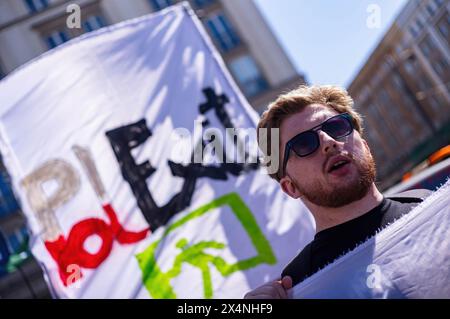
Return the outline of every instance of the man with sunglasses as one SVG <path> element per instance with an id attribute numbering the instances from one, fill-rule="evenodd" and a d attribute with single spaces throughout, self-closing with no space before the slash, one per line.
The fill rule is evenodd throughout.
<path id="1" fill-rule="evenodd" d="M 294 199 L 301 199 L 313 215 L 316 225 L 316 236 L 283 270 L 280 280 L 270 282 L 246 294 L 244 298 L 287 298 L 287 290 L 302 281 L 373 235 L 380 229 L 411 210 L 422 199 L 399 200 L 384 198 L 375 185 L 375 164 L 368 145 L 362 136 L 363 131 L 361 117 L 353 108 L 353 100 L 344 89 L 333 86 L 302 86 L 297 89 L 281 96 L 271 104 L 260 120 L 258 128 L 268 128 L 268 142 L 271 141 L 270 128 L 280 128 L 279 170 L 269 176 L 278 181 L 283 191 Z"/>

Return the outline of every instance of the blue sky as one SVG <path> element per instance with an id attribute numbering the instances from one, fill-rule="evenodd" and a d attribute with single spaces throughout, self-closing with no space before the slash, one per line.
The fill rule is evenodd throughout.
<path id="1" fill-rule="evenodd" d="M 347 87 L 395 19 L 407 0 L 254 0 L 297 69 L 301 72 L 305 73 L 308 81 L 313 84 L 335 84 Z M 380 28 L 367 28 L 367 20 L 371 18 L 370 4 L 378 5 L 379 11 Z"/>

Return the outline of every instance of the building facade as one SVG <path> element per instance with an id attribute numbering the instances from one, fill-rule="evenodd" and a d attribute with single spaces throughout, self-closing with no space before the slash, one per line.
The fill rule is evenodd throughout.
<path id="1" fill-rule="evenodd" d="M 0 298 L 49 298 L 50 294 L 43 278 L 41 270 L 31 253 L 28 244 L 29 237 L 24 218 L 20 210 L 20 206 L 16 199 L 12 190 L 10 178 L 0 158 Z"/>
<path id="2" fill-rule="evenodd" d="M 365 134 L 377 164 L 378 177 L 381 189 L 385 189 L 400 181 L 403 175 L 425 159 L 432 153 L 450 142 L 450 0 L 411 0 L 405 6 L 391 27 L 348 88 L 355 101 L 355 106 L 364 117 Z"/>
<path id="3" fill-rule="evenodd" d="M 299 74 L 276 39 L 253 1 L 231 0 L 189 0 L 191 5 L 203 23 L 207 31 L 221 54 L 238 85 L 253 107 L 260 112 L 281 92 L 305 82 L 303 76 Z M 89 32 L 105 26 L 160 10 L 181 0 L 78 0 L 74 1 L 62 0 L 2 0 L 0 6 L 0 73 L 6 74 L 42 53 L 83 33 Z M 81 9 L 81 28 L 68 28 L 66 21 L 70 13 L 66 12 L 68 4 L 77 3 Z"/>
<path id="4" fill-rule="evenodd" d="M 0 79 L 29 61 L 47 51 L 82 34 L 113 24 L 163 9 L 180 1 L 176 0 L 0 0 Z M 236 82 L 253 107 L 260 113 L 280 92 L 288 90 L 305 82 L 304 77 L 298 73 L 278 42 L 252 0 L 189 0 L 190 4 L 202 22 L 228 67 Z M 5 168 L 0 166 L 0 204 L 0 254 L 1 258 L 0 281 L 0 298 L 19 298 L 50 297 L 39 267 L 27 248 L 27 236 L 24 219 L 12 192 Z M 81 9 L 81 28 L 68 28 L 67 19 L 72 12 L 68 4 L 78 4 Z"/>

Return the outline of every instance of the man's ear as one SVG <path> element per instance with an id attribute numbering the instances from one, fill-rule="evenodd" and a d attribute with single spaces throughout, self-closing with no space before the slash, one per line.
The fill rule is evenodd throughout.
<path id="1" fill-rule="evenodd" d="M 295 199 L 297 199 L 301 197 L 301 195 L 292 179 L 287 175 L 280 180 L 280 184 L 283 191 L 285 193 L 291 197 Z"/>

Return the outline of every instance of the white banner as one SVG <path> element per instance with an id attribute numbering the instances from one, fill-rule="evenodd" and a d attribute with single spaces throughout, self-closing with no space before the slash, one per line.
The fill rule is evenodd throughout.
<path id="1" fill-rule="evenodd" d="M 450 298 L 450 180 L 445 185 L 427 198 L 409 213 L 382 230 L 373 237 L 293 288 L 293 298 Z"/>
<path id="2" fill-rule="evenodd" d="M 32 232 L 31 249 L 43 268 L 54 297 L 78 298 L 241 298 L 245 292 L 277 277 L 290 259 L 312 239 L 314 232 L 313 219 L 300 202 L 288 199 L 258 164 L 250 159 L 250 153 L 242 152 L 245 160 L 240 162 L 220 162 L 220 155 L 228 158 L 243 138 L 234 141 L 225 128 L 255 128 L 257 115 L 237 90 L 218 53 L 214 50 L 199 21 L 186 5 L 179 5 L 156 14 L 118 24 L 77 38 L 35 59 L 0 82 L 0 122 L 1 150 Z M 194 162 L 200 150 L 205 156 L 210 162 Z M 219 132 L 223 138 L 210 139 L 211 132 Z"/>

